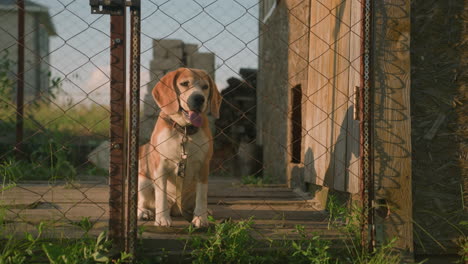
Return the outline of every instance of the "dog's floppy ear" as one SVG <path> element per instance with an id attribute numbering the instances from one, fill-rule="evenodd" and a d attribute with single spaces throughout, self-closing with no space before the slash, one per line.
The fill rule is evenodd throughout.
<path id="1" fill-rule="evenodd" d="M 220 106 L 221 106 L 222 98 L 215 83 L 212 78 L 208 75 L 208 77 L 210 85 L 210 98 L 211 96 L 210 105 L 210 109 L 211 115 L 217 119 L 219 118 Z"/>
<path id="2" fill-rule="evenodd" d="M 165 114 L 170 115 L 178 112 L 180 107 L 176 91 L 175 83 L 179 73 L 179 69 L 174 71 L 170 72 L 163 76 L 155 86 L 152 91 L 153 97 L 157 104 Z"/>

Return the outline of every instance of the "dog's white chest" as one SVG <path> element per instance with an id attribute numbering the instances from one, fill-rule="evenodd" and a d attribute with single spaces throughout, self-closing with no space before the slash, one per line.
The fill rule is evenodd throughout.
<path id="1" fill-rule="evenodd" d="M 160 153 L 161 160 L 172 161 L 176 164 L 177 162 L 181 161 L 184 148 L 187 155 L 187 160 L 188 164 L 195 163 L 201 163 L 205 161 L 207 154 L 209 150 L 209 145 L 208 138 L 203 131 L 199 131 L 199 132 L 193 135 L 189 135 L 185 144 L 184 143 L 182 147 L 183 136 L 180 132 L 173 130 L 166 129 L 161 132 L 157 138 L 157 143 L 156 150 Z"/>

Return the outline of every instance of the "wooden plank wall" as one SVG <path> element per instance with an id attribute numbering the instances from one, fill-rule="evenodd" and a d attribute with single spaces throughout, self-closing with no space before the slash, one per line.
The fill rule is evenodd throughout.
<path id="1" fill-rule="evenodd" d="M 305 127 L 306 131 L 304 149 L 305 181 L 318 185 L 324 185 L 336 190 L 356 193 L 359 189 L 359 164 L 358 160 L 359 146 L 359 136 L 358 123 L 352 119 L 354 105 L 352 99 L 355 86 L 360 84 L 361 54 L 361 24 L 362 18 L 360 1 L 354 0 L 341 0 L 325 1 L 311 0 L 310 11 L 309 58 L 308 86 L 305 90 L 307 100 L 305 109 L 306 113 Z"/>
<path id="2" fill-rule="evenodd" d="M 348 111 L 354 111 L 354 103 L 352 99 L 355 95 L 355 87 L 362 85 L 362 48 L 363 34 L 362 30 L 363 20 L 363 16 L 362 1 L 353 0 L 351 4 L 350 35 L 350 42 L 349 63 L 350 61 L 348 92 L 349 97 L 348 104 Z M 353 113 L 349 113 L 347 116 L 347 130 L 346 139 L 347 149 L 346 156 L 347 167 L 345 181 L 345 187 L 348 192 L 353 193 L 358 193 L 360 189 L 361 176 L 360 173 L 360 159 L 359 155 L 360 147 L 360 140 L 359 121 L 353 119 Z"/>
<path id="3" fill-rule="evenodd" d="M 291 182 L 301 179 L 303 177 L 297 174 L 302 174 L 303 168 L 304 154 L 302 153 L 299 160 L 293 161 L 292 154 L 293 145 L 297 139 L 293 139 L 293 127 L 300 125 L 301 133 L 300 145 L 302 150 L 304 147 L 304 137 L 307 132 L 304 128 L 304 124 L 309 117 L 304 113 L 306 97 L 303 92 L 307 90 L 308 77 L 309 29 L 309 25 L 310 5 L 309 1 L 295 0 L 287 1 L 289 24 L 288 47 L 288 74 L 289 106 L 289 116 L 288 137 L 287 141 L 289 153 L 287 175 L 289 186 L 297 185 Z M 294 123 L 297 118 L 293 118 L 293 109 L 301 107 L 301 124 Z M 301 92 L 301 105 L 294 105 L 293 100 L 293 92 Z M 298 90 L 300 86 L 300 90 L 293 91 L 293 87 Z"/>
<path id="4" fill-rule="evenodd" d="M 392 213 L 387 217 L 377 214 L 376 218 L 377 234 L 378 241 L 384 242 L 394 238 L 398 238 L 395 247 L 411 256 L 413 251 L 412 208 L 411 167 L 411 133 L 410 100 L 410 1 L 384 0 L 386 1 L 374 1 L 374 36 L 375 40 L 373 65 L 375 82 L 374 86 L 373 123 L 373 138 L 374 174 L 377 199 L 386 199 Z"/>

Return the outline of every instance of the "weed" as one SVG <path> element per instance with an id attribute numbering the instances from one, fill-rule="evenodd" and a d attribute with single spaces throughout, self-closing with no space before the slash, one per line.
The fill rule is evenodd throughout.
<path id="1" fill-rule="evenodd" d="M 35 237 L 30 233 L 26 232 L 24 238 L 15 237 L 15 234 L 9 234 L 4 227 L 4 208 L 0 206 L 0 236 L 2 239 L 0 245 L 0 264 L 42 263 L 62 264 L 101 263 L 114 263 L 116 264 L 125 263 L 133 257 L 129 254 L 121 253 L 119 259 L 111 259 L 111 241 L 107 239 L 105 231 L 96 238 L 92 238 L 88 234 L 93 225 L 88 218 L 83 218 L 82 220 L 72 224 L 81 228 L 85 233 L 80 239 L 74 240 L 44 240 L 40 238 L 47 225 L 41 222 L 37 227 L 38 233 Z"/>
<path id="2" fill-rule="evenodd" d="M 31 234 L 26 232 L 23 239 L 19 239 L 15 238 L 14 234 L 9 233 L 4 227 L 5 225 L 4 219 L 5 215 L 5 209 L 2 207 L 0 207 L 0 237 L 2 238 L 2 242 L 0 248 L 0 264 L 14 264 L 29 263 L 29 261 L 37 259 L 38 246 L 40 243 L 40 239 L 44 228 L 44 224 L 40 223 L 37 227 L 38 233 L 35 237 Z"/>
<path id="3" fill-rule="evenodd" d="M 349 206 L 345 204 L 340 204 L 337 197 L 333 195 L 329 195 L 327 203 L 327 209 L 329 216 L 328 225 L 328 229 L 335 229 L 345 236 L 344 243 L 348 255 L 353 258 L 358 259 L 367 254 L 367 249 L 362 247 L 361 242 L 361 223 L 363 222 L 362 215 L 362 208 L 354 203 Z"/>
<path id="4" fill-rule="evenodd" d="M 0 172 L 10 181 L 17 182 L 21 180 L 48 180 L 52 181 L 59 180 L 75 181 L 77 173 L 75 168 L 68 159 L 68 151 L 66 148 L 62 147 L 55 141 L 51 139 L 47 144 L 42 145 L 37 149 L 31 153 L 29 160 L 17 160 L 13 158 L 8 158 L 0 163 Z"/>
<path id="5" fill-rule="evenodd" d="M 81 217 L 83 218 L 79 221 L 75 222 L 71 222 L 70 224 L 78 227 L 85 232 L 84 235 L 85 236 L 87 236 L 90 230 L 93 228 L 94 224 L 91 222 L 89 217 Z"/>
<path id="6" fill-rule="evenodd" d="M 31 179 L 36 180 L 55 180 L 59 179 L 74 180 L 77 173 L 73 163 L 74 157 L 69 149 L 63 147 L 64 142 L 76 141 L 77 138 L 87 139 L 91 146 L 104 139 L 108 138 L 109 124 L 109 111 L 105 106 L 95 105 L 90 106 L 72 105 L 65 106 L 43 102 L 38 99 L 30 103 L 25 104 L 23 117 L 24 139 L 21 151 L 25 154 L 24 161 L 15 160 L 10 156 L 3 155 L 0 170 L 19 180 Z M 0 152 L 11 153 L 14 142 L 14 137 L 16 122 L 16 109 L 12 101 L 13 88 L 11 65 L 7 51 L 0 53 L 0 135 L 2 139 L 0 143 Z M 50 99 L 54 99 L 61 90 L 63 80 L 58 77 L 53 78 L 48 72 L 51 83 L 47 91 L 43 91 Z"/>
<path id="7" fill-rule="evenodd" d="M 3 188 L 12 184 L 16 183 L 19 179 L 23 178 L 24 174 L 27 170 L 24 170 L 24 168 L 28 164 L 22 161 L 18 161 L 12 158 L 9 158 L 0 163 L 0 173 L 3 177 Z M 1 190 L 5 191 L 5 188 Z"/>
<path id="8" fill-rule="evenodd" d="M 319 264 L 338 263 L 338 259 L 333 261 L 330 251 L 331 242 L 320 238 L 320 236 L 312 234 L 308 234 L 302 225 L 296 225 L 296 231 L 299 235 L 300 239 L 296 241 L 292 241 L 291 244 L 293 250 L 291 262 L 289 263 L 302 263 Z"/>
<path id="9" fill-rule="evenodd" d="M 6 109 L 11 108 L 9 102 L 10 102 L 12 98 L 11 96 L 13 84 L 12 80 L 9 75 L 10 69 L 12 63 L 8 58 L 9 53 L 8 50 L 4 50 L 3 55 L 1 55 L 0 60 L 0 109 Z"/>
<path id="10" fill-rule="evenodd" d="M 59 145 L 54 139 L 50 139 L 47 145 L 43 145 L 36 151 L 31 154 L 31 161 L 34 163 L 41 163 L 40 169 L 44 170 L 43 171 L 43 175 L 48 179 L 53 181 L 59 179 L 64 179 L 68 181 L 74 181 L 77 175 L 76 170 L 72 164 L 68 160 L 68 150 L 64 147 Z"/>
<path id="11" fill-rule="evenodd" d="M 327 210 L 329 214 L 329 228 L 334 228 L 346 237 L 342 241 L 345 247 L 345 252 L 341 254 L 340 259 L 345 263 L 368 264 L 386 264 L 401 263 L 402 260 L 401 255 L 394 251 L 394 247 L 397 239 L 393 239 L 389 242 L 376 247 L 373 252 L 369 252 L 367 248 L 363 247 L 361 243 L 361 234 L 360 234 L 362 219 L 362 208 L 353 203 L 349 207 L 339 204 L 336 196 L 330 195 L 327 204 Z"/>
<path id="12" fill-rule="evenodd" d="M 260 241 L 256 241 L 251 234 L 255 231 L 252 227 L 254 223 L 252 219 L 236 222 L 228 221 L 216 224 L 203 236 L 194 236 L 194 228 L 189 228 L 190 237 L 186 242 L 186 247 L 192 250 L 190 254 L 194 263 L 305 263 L 320 264 L 343 263 L 372 264 L 392 264 L 401 262 L 401 257 L 394 252 L 395 239 L 386 244 L 380 246 L 371 253 L 361 246 L 360 235 L 360 209 L 356 206 L 351 210 L 339 204 L 333 196 L 327 206 L 330 214 L 329 227 L 337 229 L 346 236 L 340 242 L 345 244 L 345 250 L 332 249 L 333 243 L 320 237 L 316 234 L 307 232 L 303 226 L 297 225 L 294 232 L 298 233 L 298 238 L 293 240 L 281 240 L 265 239 L 269 242 L 267 250 L 259 254 L 258 249 L 266 245 Z"/>
<path id="13" fill-rule="evenodd" d="M 119 259 L 113 260 L 109 257 L 111 245 L 111 241 L 106 238 L 106 233 L 102 232 L 95 240 L 86 235 L 78 241 L 74 241 L 71 243 L 42 243 L 42 249 L 50 263 L 55 264 L 63 264 L 100 263 L 113 263 L 117 264 L 124 263 L 131 259 L 132 255 L 122 252 Z"/>
<path id="14" fill-rule="evenodd" d="M 215 224 L 204 236 L 194 235 L 194 227 L 189 227 L 190 238 L 186 242 L 186 247 L 192 250 L 190 253 L 193 263 L 306 263 L 319 264 L 338 263 L 336 258 L 334 259 L 330 252 L 331 242 L 323 239 L 316 235 L 311 235 L 306 232 L 303 226 L 296 226 L 296 231 L 299 235 L 299 239 L 293 240 L 277 240 L 267 239 L 267 243 L 261 241 L 257 241 L 251 234 L 256 231 L 252 227 L 254 223 L 253 219 L 249 219 L 244 221 L 234 222 L 230 220 Z"/>
<path id="15" fill-rule="evenodd" d="M 298 235 L 298 239 L 290 240 L 277 240 L 269 239 L 268 249 L 259 254 L 258 249 L 264 247 L 265 243 L 255 240 L 252 235 L 254 223 L 252 219 L 238 222 L 228 221 L 216 224 L 208 230 L 205 236 L 194 235 L 194 228 L 189 228 L 190 237 L 186 242 L 186 248 L 191 249 L 190 253 L 193 263 L 304 263 L 321 264 L 344 263 L 369 264 L 388 264 L 399 263 L 401 259 L 400 255 L 396 254 L 393 249 L 395 243 L 395 239 L 371 252 L 361 246 L 360 235 L 360 211 L 358 207 L 349 210 L 338 204 L 335 198 L 331 198 L 328 209 L 331 217 L 329 221 L 330 228 L 336 228 L 346 236 L 339 242 L 345 245 L 345 250 L 332 249 L 333 243 L 320 237 L 319 235 L 307 232 L 303 226 L 297 224 L 295 231 Z"/>
<path id="16" fill-rule="evenodd" d="M 254 256 L 253 251 L 255 244 L 250 232 L 253 222 L 251 219 L 235 223 L 229 220 L 215 225 L 214 229 L 209 229 L 207 233 L 207 239 L 200 236 L 191 236 L 191 238 L 188 242 L 190 247 L 192 250 L 191 255 L 193 259 L 193 263 L 252 263 L 256 257 Z M 194 229 L 190 229 L 189 232 L 192 233 Z"/>
<path id="17" fill-rule="evenodd" d="M 459 264 L 460 263 L 468 263 L 468 236 L 464 233 L 462 232 L 460 236 L 456 239 L 456 243 L 459 247 L 460 248 L 458 253 L 460 256 Z M 468 221 L 461 221 L 459 224 L 460 228 L 465 230 L 468 229 Z"/>
<path id="18" fill-rule="evenodd" d="M 245 175 L 247 176 L 242 176 L 241 181 L 242 184 L 245 185 L 251 185 L 262 186 L 266 184 L 270 184 L 273 183 L 273 182 L 270 177 L 266 176 L 260 177 L 253 175 Z"/>

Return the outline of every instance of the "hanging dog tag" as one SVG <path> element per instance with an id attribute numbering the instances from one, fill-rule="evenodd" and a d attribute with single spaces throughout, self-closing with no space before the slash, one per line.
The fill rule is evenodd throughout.
<path id="1" fill-rule="evenodd" d="M 185 163 L 186 162 L 182 161 L 178 163 L 178 170 L 177 175 L 181 177 L 184 177 L 185 175 Z"/>

